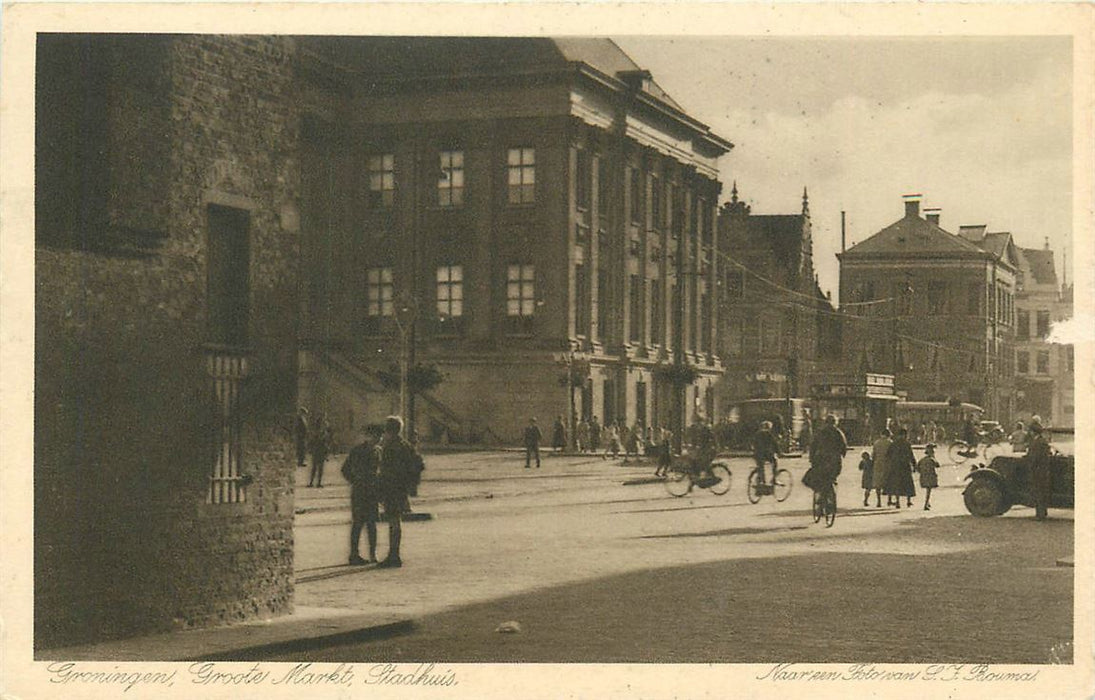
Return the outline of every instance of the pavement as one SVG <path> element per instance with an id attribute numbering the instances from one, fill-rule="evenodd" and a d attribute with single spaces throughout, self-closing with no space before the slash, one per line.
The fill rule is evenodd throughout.
<path id="1" fill-rule="evenodd" d="M 230 660 L 284 655 L 407 634 L 425 617 L 537 591 L 547 591 L 607 577 L 738 560 L 763 560 L 778 556 L 878 553 L 924 557 L 965 552 L 980 547 L 959 537 L 938 538 L 908 537 L 909 526 L 920 520 L 965 515 L 960 493 L 968 466 L 943 465 L 930 512 L 922 510 L 919 493 L 915 508 L 889 509 L 862 508 L 857 449 L 850 452 L 838 490 L 841 513 L 833 529 L 811 523 L 809 491 L 798 482 L 807 466 L 804 459 L 780 460 L 794 477 L 795 487 L 785 504 L 768 497 L 753 506 L 745 498 L 745 478 L 752 466 L 749 459 L 731 457 L 732 489 L 725 497 L 698 490 L 682 498 L 670 498 L 659 481 L 652 479 L 653 463 L 605 460 L 597 456 L 559 456 L 545 453 L 541 468 L 524 469 L 522 454 L 504 451 L 427 455 L 423 483 L 412 507 L 421 519 L 403 524 L 403 569 L 348 566 L 349 488 L 339 473 L 339 456 L 327 463 L 324 489 L 307 488 L 307 469 L 297 469 L 295 540 L 295 613 L 283 617 L 232 626 L 163 634 L 95 645 L 49 650 L 39 656 L 85 660 Z M 386 554 L 387 525 L 379 524 L 379 557 Z M 985 520 L 966 517 L 958 521 L 973 527 L 989 527 Z M 1048 561 L 1048 567 L 1069 565 L 1055 560 L 1071 551 L 1071 544 Z M 1022 518 L 1031 513 L 1018 507 L 1003 518 Z"/>

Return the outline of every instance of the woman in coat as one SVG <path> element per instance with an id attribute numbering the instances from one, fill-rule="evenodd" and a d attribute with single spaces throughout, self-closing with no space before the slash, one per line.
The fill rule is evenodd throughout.
<path id="1" fill-rule="evenodd" d="M 886 454 L 887 468 L 886 485 L 883 490 L 887 495 L 895 498 L 898 508 L 902 496 L 906 497 L 906 507 L 911 507 L 913 503 L 912 499 L 915 494 L 915 488 L 913 478 L 913 472 L 916 462 L 911 446 L 907 438 L 907 432 L 906 428 L 900 428 Z"/>

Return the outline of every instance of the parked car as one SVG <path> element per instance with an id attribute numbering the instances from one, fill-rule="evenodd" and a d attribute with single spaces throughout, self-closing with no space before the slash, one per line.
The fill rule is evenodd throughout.
<path id="1" fill-rule="evenodd" d="M 975 464 L 966 478 L 968 483 L 963 493 L 965 505 L 971 514 L 981 517 L 989 517 L 1005 513 L 1014 505 L 1034 506 L 1031 490 L 1030 458 L 1024 454 L 995 456 L 988 466 Z M 1054 448 L 1050 461 L 1052 473 L 1052 489 L 1049 507 L 1074 509 L 1074 454 L 1066 454 L 1056 448 L 1071 448 L 1072 431 L 1051 430 L 1051 444 Z M 1057 442 L 1053 437 L 1066 435 L 1070 437 Z"/>

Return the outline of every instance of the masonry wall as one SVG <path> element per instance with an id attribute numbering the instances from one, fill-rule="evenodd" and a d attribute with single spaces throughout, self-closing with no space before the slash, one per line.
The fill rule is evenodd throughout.
<path id="1" fill-rule="evenodd" d="M 291 97 L 292 41 L 276 38 L 98 36 L 40 43 L 38 85 L 67 84 L 78 89 L 89 75 L 71 76 L 94 58 L 85 92 L 43 91 L 38 132 L 38 208 L 56 215 L 39 218 L 36 236 L 35 481 L 35 649 L 127 636 L 147 631 L 209 625 L 292 611 L 293 456 L 288 429 L 295 404 L 297 291 L 296 162 L 297 121 Z M 249 281 L 247 348 L 211 348 L 208 328 L 208 208 L 211 204 L 248 213 Z M 250 369 L 240 388 L 242 472 L 252 477 L 244 503 L 207 504 L 218 417 L 207 361 L 212 352 L 246 355 Z"/>

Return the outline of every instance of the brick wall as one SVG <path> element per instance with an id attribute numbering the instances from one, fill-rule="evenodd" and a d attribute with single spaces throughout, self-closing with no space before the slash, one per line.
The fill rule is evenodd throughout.
<path id="1" fill-rule="evenodd" d="M 105 184 L 85 197 L 102 205 L 39 220 L 36 257 L 35 474 L 35 644 L 38 649 L 163 629 L 208 625 L 292 610 L 293 455 L 288 430 L 295 403 L 298 243 L 295 210 L 299 177 L 295 157 L 298 126 L 292 96 L 292 42 L 282 38 L 177 37 L 93 39 L 83 43 L 112 68 L 98 73 L 105 104 L 102 125 L 78 151 L 103 154 L 95 164 Z M 207 372 L 207 206 L 213 203 L 249 211 L 249 374 L 241 389 L 243 472 L 254 476 L 245 503 L 207 505 L 208 480 L 213 461 L 215 416 L 212 381 Z M 66 180 L 55 173 L 72 163 L 73 140 L 45 141 L 39 129 L 39 174 L 39 211 L 70 208 Z M 78 134 L 85 115 L 69 108 L 51 113 L 58 131 Z M 150 54 L 156 70 L 137 73 L 131 66 Z M 40 52 L 72 50 L 69 46 L 40 46 Z M 39 84 L 56 77 L 39 71 Z"/>

